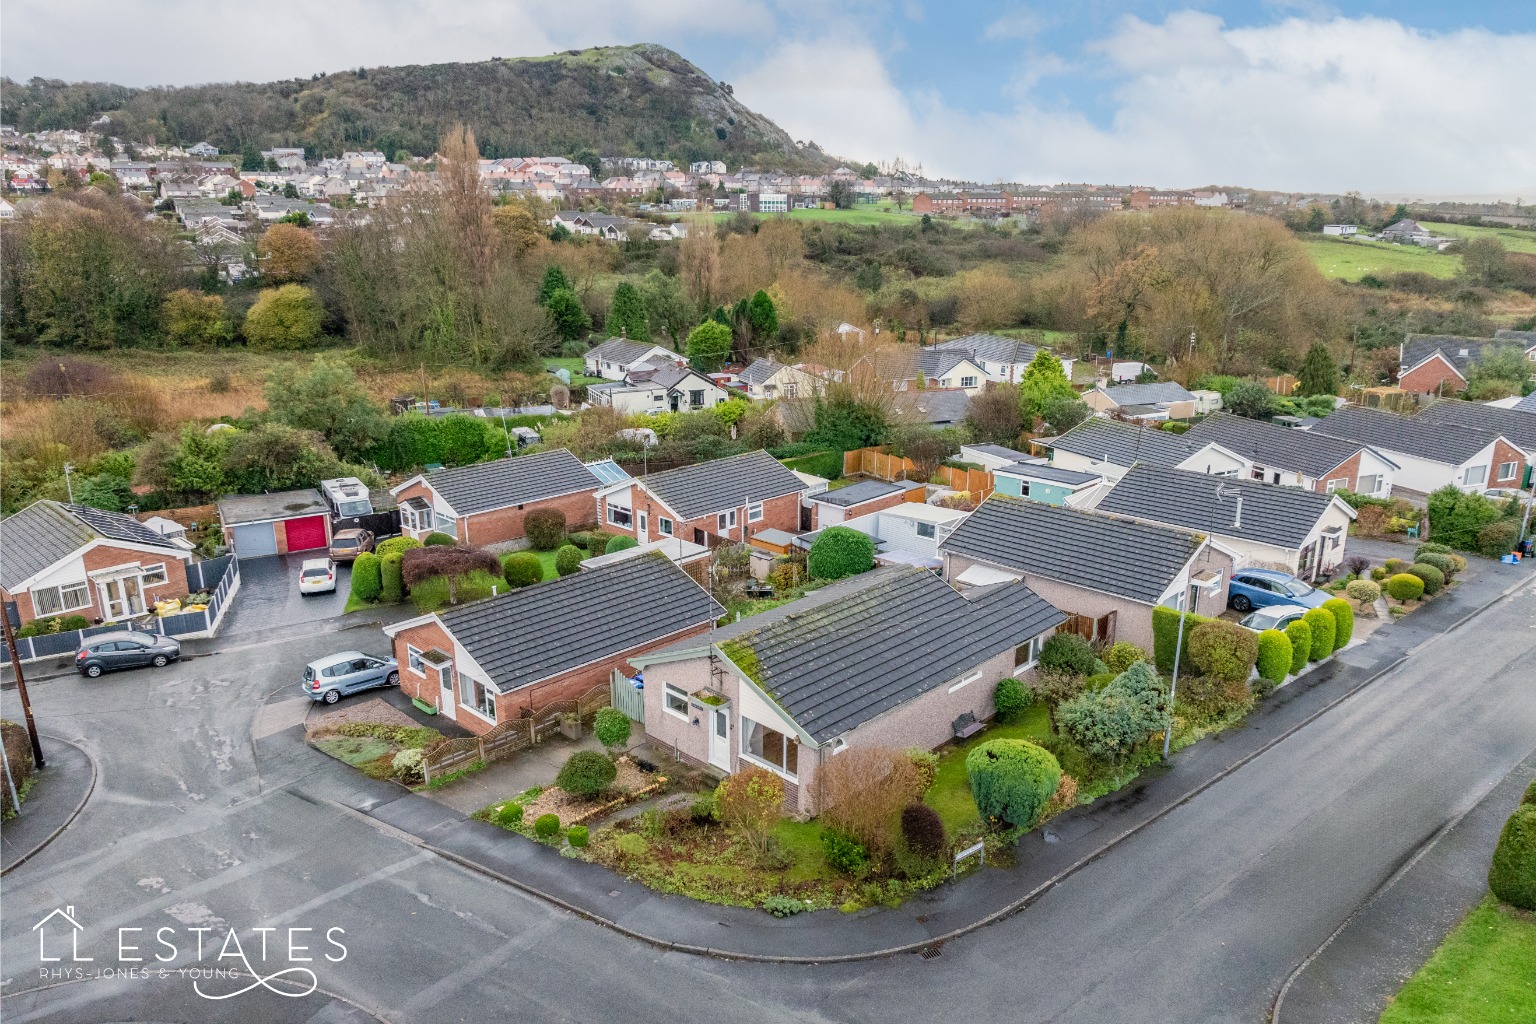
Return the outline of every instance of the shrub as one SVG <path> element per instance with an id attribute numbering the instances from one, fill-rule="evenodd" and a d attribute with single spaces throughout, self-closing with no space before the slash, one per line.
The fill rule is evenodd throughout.
<path id="1" fill-rule="evenodd" d="M 1389 595 L 1400 602 L 1405 602 L 1418 599 L 1424 595 L 1425 583 L 1421 577 L 1404 573 L 1398 573 L 1388 579 L 1386 588 Z"/>
<path id="2" fill-rule="evenodd" d="M 1012 676 L 1007 676 L 999 681 L 994 691 L 994 704 L 998 720 L 1005 723 L 1014 721 L 1028 709 L 1032 702 L 1033 696 L 1020 680 Z"/>
<path id="3" fill-rule="evenodd" d="M 1311 630 L 1311 647 L 1309 653 L 1309 661 L 1319 661 L 1333 654 L 1337 626 L 1335 618 L 1330 612 L 1320 608 L 1313 608 L 1302 617 Z"/>
<path id="4" fill-rule="evenodd" d="M 1354 614 L 1353 609 L 1347 601 L 1337 598 L 1326 600 L 1321 608 L 1329 612 L 1335 619 L 1335 635 L 1333 643 L 1334 650 L 1340 650 L 1348 644 L 1352 636 L 1354 625 Z"/>
<path id="5" fill-rule="evenodd" d="M 1304 670 L 1311 657 L 1313 639 L 1310 623 L 1298 619 L 1287 625 L 1284 631 L 1292 646 L 1292 658 L 1290 670 L 1291 674 L 1298 674 Z"/>
<path id="6" fill-rule="evenodd" d="M 1075 806 L 1078 800 L 1078 781 L 1071 775 L 1063 772 L 1056 792 L 1048 802 L 1042 813 L 1042 820 L 1052 817 Z"/>
<path id="7" fill-rule="evenodd" d="M 809 908 L 802 900 L 791 897 L 775 894 L 764 898 L 761 904 L 762 909 L 776 918 L 786 918 L 805 911 Z"/>
<path id="8" fill-rule="evenodd" d="M 1406 571 L 1410 563 L 1402 559 L 1396 558 L 1389 558 L 1384 561 L 1383 566 L 1390 576 L 1402 573 Z"/>
<path id="9" fill-rule="evenodd" d="M 1053 709 L 1081 694 L 1086 686 L 1086 677 L 1058 671 L 1044 670 L 1039 672 L 1032 686 L 1036 698 L 1043 700 Z"/>
<path id="10" fill-rule="evenodd" d="M 476 570 L 461 576 L 434 576 L 410 585 L 410 599 L 422 613 L 435 611 L 451 605 L 478 601 L 492 596 L 504 586 L 504 581 L 499 572 L 494 574 L 481 570 Z"/>
<path id="11" fill-rule="evenodd" d="M 1167 718 L 1167 694 L 1160 679 L 1149 664 L 1142 662 L 1134 665 L 1100 690 L 1085 692 L 1057 708 L 1057 723 L 1090 757 L 1106 762 L 1118 762 L 1153 732 L 1164 728 Z"/>
<path id="12" fill-rule="evenodd" d="M 500 560 L 489 552 L 473 548 L 435 544 L 430 546 L 406 550 L 401 556 L 402 576 L 407 587 L 414 589 L 419 583 L 434 577 L 447 577 L 452 581 L 479 572 L 495 577 L 500 583 L 503 570 Z"/>
<path id="13" fill-rule="evenodd" d="M 551 838 L 559 832 L 560 826 L 559 816 L 551 812 L 538 817 L 534 824 L 534 830 L 537 837 L 545 839 Z"/>
<path id="14" fill-rule="evenodd" d="M 564 512 L 557 509 L 542 508 L 529 511 L 524 518 L 524 530 L 532 548 L 536 550 L 554 550 L 559 547 L 566 534 L 566 518 Z"/>
<path id="15" fill-rule="evenodd" d="M 515 588 L 526 587 L 540 582 L 543 577 L 543 567 L 538 557 L 528 552 L 518 552 L 507 556 L 503 561 L 503 574 L 508 586 Z"/>
<path id="16" fill-rule="evenodd" d="M 455 538 L 446 534 L 436 531 L 432 531 L 426 538 L 424 542 L 424 546 L 456 546 L 458 542 Z"/>
<path id="17" fill-rule="evenodd" d="M 920 802 L 914 802 L 906 806 L 901 813 L 901 833 L 907 848 L 920 857 L 935 858 L 943 856 L 948 847 L 948 839 L 942 819 L 935 810 Z"/>
<path id="18" fill-rule="evenodd" d="M 576 796 L 587 797 L 595 796 L 613 782 L 616 776 L 616 768 L 612 759 L 601 752 L 589 750 L 573 752 L 558 773 L 555 784 L 563 790 Z"/>
<path id="19" fill-rule="evenodd" d="M 906 751 L 906 755 L 912 763 L 918 778 L 919 793 L 926 793 L 932 786 L 937 776 L 939 761 L 939 756 L 931 751 L 914 748 Z"/>
<path id="20" fill-rule="evenodd" d="M 351 595 L 359 600 L 371 602 L 377 600 L 383 587 L 379 557 L 371 552 L 363 552 L 358 555 L 354 561 L 351 574 Z"/>
<path id="21" fill-rule="evenodd" d="M 386 603 L 399 603 L 404 600 L 405 592 L 402 567 L 402 554 L 398 552 L 390 552 L 380 557 L 381 589 L 379 599 Z"/>
<path id="22" fill-rule="evenodd" d="M 524 808 L 521 804 L 513 803 L 504 804 L 496 813 L 494 820 L 499 825 L 505 828 L 513 828 L 521 824 L 524 816 Z"/>
<path id="23" fill-rule="evenodd" d="M 1198 718 L 1207 721 L 1217 720 L 1235 712 L 1247 713 L 1254 703 L 1254 694 L 1245 681 L 1239 681 L 1213 676 L 1193 676 L 1179 680 L 1177 702 L 1180 708 Z"/>
<path id="24" fill-rule="evenodd" d="M 1258 651 L 1257 666 L 1260 677 L 1273 687 L 1282 684 L 1290 672 L 1293 660 L 1293 646 L 1290 638 L 1283 632 L 1272 628 L 1261 632 L 1258 636 Z"/>
<path id="25" fill-rule="evenodd" d="M 406 551 L 423 547 L 422 542 L 412 537 L 400 536 L 381 541 L 375 546 L 375 554 L 382 558 L 390 554 L 402 554 Z"/>
<path id="26" fill-rule="evenodd" d="M 563 577 L 571 575 L 578 571 L 583 557 L 581 549 L 573 545 L 568 544 L 559 548 L 556 553 L 555 562 L 556 570 L 559 576 Z"/>
<path id="27" fill-rule="evenodd" d="M 689 814 L 692 821 L 696 824 L 707 824 L 716 820 L 716 805 L 714 792 L 697 795 L 690 805 Z"/>
<path id="28" fill-rule="evenodd" d="M 1500 900 L 1520 909 L 1536 911 L 1536 806 L 1527 804 L 1519 807 L 1505 824 L 1494 853 L 1488 877 L 1489 887 Z"/>
<path id="29" fill-rule="evenodd" d="M 769 835 L 780 817 L 784 796 L 783 780 L 772 772 L 754 766 L 727 776 L 717 787 L 715 793 L 716 812 L 721 821 L 739 833 L 759 859 L 766 854 Z"/>
<path id="30" fill-rule="evenodd" d="M 808 556 L 807 567 L 811 576 L 820 579 L 836 580 L 867 571 L 874 566 L 874 541 L 870 536 L 852 528 L 841 526 L 833 526 L 822 530 L 813 543 Z"/>
<path id="31" fill-rule="evenodd" d="M 967 754 L 965 763 L 973 798 L 983 818 L 1001 820 L 1016 828 L 1027 828 L 1033 825 L 1058 787 L 1062 770 L 1056 758 L 1043 748 L 1024 740 L 1000 739 L 981 743 Z"/>
<path id="32" fill-rule="evenodd" d="M 1371 577 L 1373 581 L 1382 582 L 1388 578 L 1389 574 L 1387 570 L 1384 566 L 1379 566 L 1371 569 Z"/>
<path id="33" fill-rule="evenodd" d="M 600 742 L 607 748 L 616 748 L 624 746 L 629 740 L 631 732 L 631 719 L 621 711 L 612 707 L 605 707 L 598 710 L 594 724 L 594 733 Z"/>
<path id="34" fill-rule="evenodd" d="M 1521 801 L 1521 805 L 1536 805 L 1536 779 L 1533 779 L 1523 794 Z"/>
<path id="35" fill-rule="evenodd" d="M 1164 673 L 1171 673 L 1178 639 L 1181 613 L 1175 609 L 1159 606 L 1152 610 L 1152 623 L 1154 638 L 1154 659 L 1157 670 Z M 1181 615 L 1184 623 L 1183 649 L 1187 652 L 1189 636 L 1196 626 L 1213 620 L 1191 613 Z"/>
<path id="36" fill-rule="evenodd" d="M 1416 558 L 1416 564 L 1429 565 L 1439 570 L 1443 577 L 1448 581 L 1457 571 L 1455 563 L 1449 554 L 1432 552 L 1427 552 Z"/>
<path id="37" fill-rule="evenodd" d="M 1084 676 L 1092 674 L 1097 659 L 1091 643 L 1082 637 L 1069 633 L 1055 633 L 1043 643 L 1039 657 L 1039 664 L 1044 669 Z"/>
<path id="38" fill-rule="evenodd" d="M 243 334 L 252 348 L 277 350 L 304 348 L 319 338 L 324 317 L 324 307 L 311 289 L 295 284 L 286 284 L 274 289 L 263 289 L 255 302 L 246 313 L 243 324 Z"/>
<path id="39" fill-rule="evenodd" d="M 1456 553 L 1452 553 L 1447 556 L 1452 560 L 1453 566 L 1453 572 L 1458 573 L 1463 572 L 1467 566 L 1467 559 L 1461 555 Z"/>
<path id="40" fill-rule="evenodd" d="M 1188 655 L 1202 673 L 1236 681 L 1247 681 L 1258 658 L 1257 635 L 1251 631 L 1234 623 L 1219 620 L 1200 624 L 1191 633 L 1188 645 Z"/>
<path id="41" fill-rule="evenodd" d="M 601 530 L 594 530 L 586 533 L 584 542 L 576 544 L 592 555 L 605 554 L 607 543 L 617 535 L 611 535 Z M 570 543 L 577 543 L 573 538 Z"/>
<path id="42" fill-rule="evenodd" d="M 891 829 L 896 823 L 902 808 L 922 796 L 922 780 L 911 759 L 901 751 L 879 747 L 855 747 L 844 751 L 818 768 L 817 777 L 820 820 L 824 826 L 855 840 L 878 859 L 891 850 L 892 843 Z"/>
<path id="43" fill-rule="evenodd" d="M 567 833 L 567 840 L 572 847 L 577 848 L 583 848 L 588 845 L 589 837 L 589 830 L 587 826 L 581 825 L 571 826 Z"/>
<path id="44" fill-rule="evenodd" d="M 1497 558 L 1513 550 L 1519 538 L 1520 522 L 1517 518 L 1489 524 L 1481 528 L 1476 535 L 1476 551 L 1486 557 Z"/>
<path id="45" fill-rule="evenodd" d="M 419 748 L 407 748 L 396 753 L 392 762 L 392 773 L 404 779 L 420 777 L 422 773 L 423 757 L 423 750 Z"/>
<path id="46" fill-rule="evenodd" d="M 1423 561 L 1424 554 L 1449 554 L 1452 550 L 1450 546 L 1440 543 L 1431 541 L 1420 544 L 1415 550 L 1414 557 L 1415 561 Z"/>
<path id="47" fill-rule="evenodd" d="M 617 535 L 608 539 L 603 550 L 603 554 L 610 554 L 637 547 L 639 543 L 635 537 L 624 535 Z"/>
<path id="48" fill-rule="evenodd" d="M 821 838 L 827 863 L 836 870 L 849 875 L 859 875 L 868 867 L 869 857 L 867 849 L 855 839 L 833 829 L 822 829 Z"/>
<path id="49" fill-rule="evenodd" d="M 1425 594 L 1431 596 L 1435 595 L 1444 587 L 1445 577 L 1443 573 L 1433 565 L 1422 563 L 1415 563 L 1408 568 L 1407 574 L 1417 577 L 1423 581 L 1423 589 Z"/>
<path id="50" fill-rule="evenodd" d="M 1373 605 L 1380 598 L 1382 590 L 1380 584 L 1372 580 L 1358 579 L 1348 583 L 1344 591 L 1348 597 L 1363 606 Z"/>
<path id="51" fill-rule="evenodd" d="M 1129 641 L 1117 641 L 1103 652 L 1102 659 L 1109 671 L 1117 675 L 1124 672 L 1135 662 L 1149 660 L 1148 653 Z"/>

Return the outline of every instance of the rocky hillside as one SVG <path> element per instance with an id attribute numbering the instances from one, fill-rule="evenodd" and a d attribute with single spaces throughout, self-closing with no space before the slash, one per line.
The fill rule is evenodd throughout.
<path id="1" fill-rule="evenodd" d="M 264 84 L 237 83 L 171 88 L 135 89 L 99 83 L 68 83 L 38 79 L 23 84 L 1 79 L 5 120 L 22 131 L 88 127 L 102 115 L 110 117 L 109 133 L 129 141 L 191 144 L 206 139 L 225 151 L 238 152 L 244 146 L 307 146 L 319 157 L 350 149 L 404 150 L 419 155 L 432 153 L 445 126 L 459 120 L 472 126 L 485 157 L 541 154 L 572 155 L 578 152 L 671 158 L 680 161 L 723 159 L 733 168 L 747 163 L 791 170 L 827 170 L 832 162 L 816 148 L 800 149 L 778 125 L 738 103 L 729 89 L 671 50 L 652 44 L 569 51 L 549 57 L 504 59 L 475 63 L 380 67 Z"/>

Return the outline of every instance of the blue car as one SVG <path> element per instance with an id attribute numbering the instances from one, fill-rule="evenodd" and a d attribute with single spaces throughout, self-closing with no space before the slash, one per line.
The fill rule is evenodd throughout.
<path id="1" fill-rule="evenodd" d="M 1294 576 L 1277 570 L 1261 569 L 1248 569 L 1234 572 L 1229 587 L 1229 607 L 1245 613 L 1255 609 L 1275 605 L 1296 605 L 1308 608 L 1320 607 L 1330 596 Z"/>

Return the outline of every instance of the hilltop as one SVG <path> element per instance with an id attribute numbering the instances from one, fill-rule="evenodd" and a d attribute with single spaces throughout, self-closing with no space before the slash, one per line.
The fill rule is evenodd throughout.
<path id="1" fill-rule="evenodd" d="M 716 81 L 675 52 L 655 44 L 571 50 L 547 57 L 496 59 L 482 62 L 369 68 L 269 83 L 233 83 L 139 89 L 100 83 L 73 83 L 35 78 L 24 84 L 1 78 L 6 119 L 21 131 L 90 127 L 103 115 L 110 123 L 94 127 L 126 141 L 188 144 L 205 140 L 230 153 L 243 147 L 306 146 L 320 157 L 360 149 L 430 154 L 447 125 L 459 120 L 473 127 L 484 157 L 575 153 L 585 149 L 606 155 L 665 157 L 684 162 L 705 159 L 806 171 L 831 169 L 833 161 L 815 147 L 799 148 L 781 127 L 735 100 L 730 86 Z"/>

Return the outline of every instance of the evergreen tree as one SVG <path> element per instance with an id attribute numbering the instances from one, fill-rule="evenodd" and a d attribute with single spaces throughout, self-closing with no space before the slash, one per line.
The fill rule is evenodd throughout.
<path id="1" fill-rule="evenodd" d="M 1339 388 L 1339 379 L 1338 368 L 1332 356 L 1321 343 L 1314 343 L 1308 350 L 1298 374 L 1297 394 L 1302 396 L 1321 395 L 1335 395 Z"/>
<path id="2" fill-rule="evenodd" d="M 778 333 L 778 318 L 775 305 L 771 297 L 764 290 L 758 290 L 751 298 L 747 312 L 747 318 L 756 339 L 770 339 Z"/>
<path id="3" fill-rule="evenodd" d="M 607 321 L 607 332 L 612 336 L 622 335 L 633 341 L 650 342 L 650 331 L 647 307 L 638 290 L 631 283 L 623 282 L 618 285 L 614 294 Z"/>
<path id="4" fill-rule="evenodd" d="M 572 285 L 561 267 L 557 265 L 550 265 L 546 270 L 539 292 L 538 301 L 540 305 L 548 306 L 551 299 L 556 292 L 562 290 L 574 292 Z"/>
<path id="5" fill-rule="evenodd" d="M 717 372 L 730 353 L 733 340 L 731 330 L 726 326 L 710 319 L 697 327 L 687 336 L 686 354 L 693 368 L 704 373 Z"/>
<path id="6" fill-rule="evenodd" d="M 575 294 L 568 288 L 558 288 L 549 297 L 545 305 L 556 333 L 562 341 L 576 340 L 583 336 L 591 327 L 590 317 Z"/>
<path id="7" fill-rule="evenodd" d="M 1072 387 L 1060 360 L 1047 350 L 1041 349 L 1026 368 L 1019 384 L 1021 409 L 1027 420 L 1042 414 L 1046 406 L 1056 399 L 1077 399 L 1077 392 Z"/>

